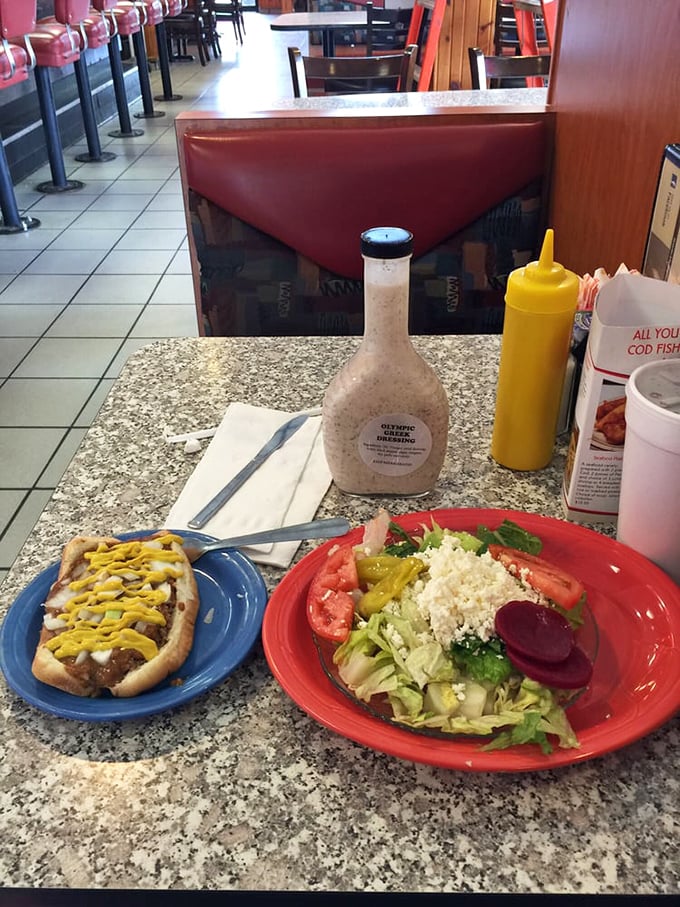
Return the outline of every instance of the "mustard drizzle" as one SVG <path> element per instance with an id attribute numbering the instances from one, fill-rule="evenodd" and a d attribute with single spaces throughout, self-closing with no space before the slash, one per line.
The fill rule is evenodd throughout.
<path id="1" fill-rule="evenodd" d="M 68 626 L 46 642 L 46 647 L 59 659 L 76 656 L 82 651 L 104 651 L 115 648 L 138 650 L 147 661 L 159 653 L 156 643 L 133 628 L 137 621 L 165 625 L 165 618 L 157 608 L 170 598 L 164 589 L 154 588 L 183 573 L 172 565 L 182 560 L 182 556 L 171 548 L 153 548 L 137 540 L 109 546 L 102 542 L 95 551 L 85 552 L 84 557 L 88 565 L 82 577 L 69 583 L 69 588 L 75 593 L 55 616 L 64 621 Z M 120 611 L 120 617 L 105 616 L 98 622 L 78 616 L 84 609 L 94 615 Z M 163 545 L 182 544 L 182 538 L 169 533 L 155 540 Z M 167 562 L 163 569 L 151 568 L 152 562 Z"/>

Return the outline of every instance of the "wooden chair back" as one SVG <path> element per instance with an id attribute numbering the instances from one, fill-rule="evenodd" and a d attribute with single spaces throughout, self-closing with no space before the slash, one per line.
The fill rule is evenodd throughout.
<path id="1" fill-rule="evenodd" d="M 492 87 L 502 87 L 502 80 L 532 77 L 539 77 L 548 78 L 550 72 L 551 54 L 543 54 L 528 56 L 513 56 L 509 55 L 491 56 L 484 55 L 481 49 L 476 47 L 470 47 L 468 51 L 471 72 L 472 88 L 477 90 Z"/>
<path id="2" fill-rule="evenodd" d="M 411 44 L 399 53 L 377 56 L 355 57 L 304 57 L 297 47 L 288 47 L 294 98 L 308 98 L 315 82 L 321 86 L 321 94 L 346 94 L 376 91 L 413 91 L 415 62 L 418 47 Z"/>

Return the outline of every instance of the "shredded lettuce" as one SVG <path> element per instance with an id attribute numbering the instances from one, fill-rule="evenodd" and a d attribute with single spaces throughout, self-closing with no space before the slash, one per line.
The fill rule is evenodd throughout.
<path id="1" fill-rule="evenodd" d="M 482 749 L 489 750 L 524 744 L 537 745 L 545 753 L 551 753 L 555 737 L 560 747 L 579 747 L 578 740 L 553 691 L 517 673 L 506 655 L 504 643 L 497 636 L 485 641 L 471 635 L 446 650 L 433 638 L 429 622 L 421 615 L 408 586 L 398 600 L 392 600 L 381 610 L 360 621 L 333 656 L 341 680 L 360 700 L 368 703 L 374 695 L 386 698 L 396 721 L 414 728 L 434 729 L 450 734 L 493 737 Z M 424 528 L 422 536 L 409 534 L 395 523 L 389 523 L 393 536 L 399 540 L 384 548 L 384 553 L 408 556 L 440 545 L 445 533 L 456 535 L 466 549 L 481 552 L 494 542 L 537 554 L 541 549 L 541 541 L 507 519 L 497 530 L 491 531 L 480 525 L 475 535 L 440 528 L 433 520 L 431 529 Z M 581 622 L 582 603 L 566 615 Z"/>
<path id="2" fill-rule="evenodd" d="M 548 735 L 557 736 L 560 747 L 578 747 L 578 742 L 565 714 L 550 689 L 513 673 L 503 679 L 493 680 L 488 677 L 481 681 L 472 677 L 467 663 L 463 666 L 426 633 L 415 627 L 403 612 L 414 608 L 413 603 L 407 597 L 402 602 L 392 604 L 393 610 L 377 612 L 362 626 L 352 631 L 347 639 L 333 654 L 341 680 L 361 701 L 369 702 L 373 696 L 386 695 L 396 721 L 414 728 L 430 728 L 453 734 L 484 736 L 496 735 L 486 748 L 498 749 L 525 743 L 538 745 L 546 753 L 553 749 Z M 478 640 L 478 648 L 486 647 L 487 664 L 499 663 L 495 639 L 486 644 Z M 472 643 L 467 650 L 474 653 L 476 647 Z"/>

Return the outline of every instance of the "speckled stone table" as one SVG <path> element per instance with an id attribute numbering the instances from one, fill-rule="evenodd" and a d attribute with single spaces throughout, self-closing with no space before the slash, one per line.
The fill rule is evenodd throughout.
<path id="1" fill-rule="evenodd" d="M 679 891 L 680 781 L 677 768 L 678 720 L 618 752 L 560 770 L 518 774 L 463 773 L 402 761 L 354 743 L 314 722 L 288 698 L 271 675 L 259 642 L 244 663 L 224 682 L 177 711 L 119 724 L 88 724 L 51 717 L 22 702 L 0 682 L 0 887 L 417 892 L 534 892 L 671 894 Z M 217 424 L 228 402 L 239 400 L 293 410 L 319 404 L 327 381 L 356 346 L 354 338 L 278 339 L 165 339 L 132 355 L 1 589 L 2 614 L 22 587 L 59 556 L 62 544 L 73 534 L 120 531 L 160 525 L 197 460 L 163 441 L 164 426 L 183 431 Z M 499 337 L 420 338 L 414 342 L 441 374 L 452 404 L 449 451 L 437 491 L 418 501 L 418 507 L 501 507 L 560 516 L 559 490 L 566 449 L 562 438 L 550 469 L 522 476 L 495 466 L 489 455 Z M 347 515 L 355 525 L 372 516 L 379 501 L 347 498 L 331 486 L 318 515 Z M 391 500 L 394 514 L 414 510 L 413 501 Z M 273 589 L 283 571 L 264 569 L 267 586 Z"/>
<path id="2" fill-rule="evenodd" d="M 414 92 L 394 92 L 320 96 L 308 98 L 280 98 L 267 106 L 269 110 L 337 110 L 367 107 L 378 109 L 408 108 L 412 110 L 481 107 L 488 108 L 521 109 L 527 112 L 540 112 L 546 109 L 548 88 L 504 88 L 496 89 Z M 233 109 L 239 104 L 236 98 L 234 102 L 229 109 Z"/>

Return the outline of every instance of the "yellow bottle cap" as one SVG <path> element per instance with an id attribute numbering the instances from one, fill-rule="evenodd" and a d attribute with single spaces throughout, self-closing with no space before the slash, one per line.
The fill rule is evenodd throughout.
<path id="1" fill-rule="evenodd" d="M 552 229 L 547 229 L 538 261 L 529 262 L 525 267 L 517 269 L 509 275 L 506 293 L 506 303 L 524 311 L 548 314 L 571 310 L 575 310 L 578 296 L 579 282 L 576 274 L 568 270 L 561 264 L 554 261 L 554 233 Z"/>

